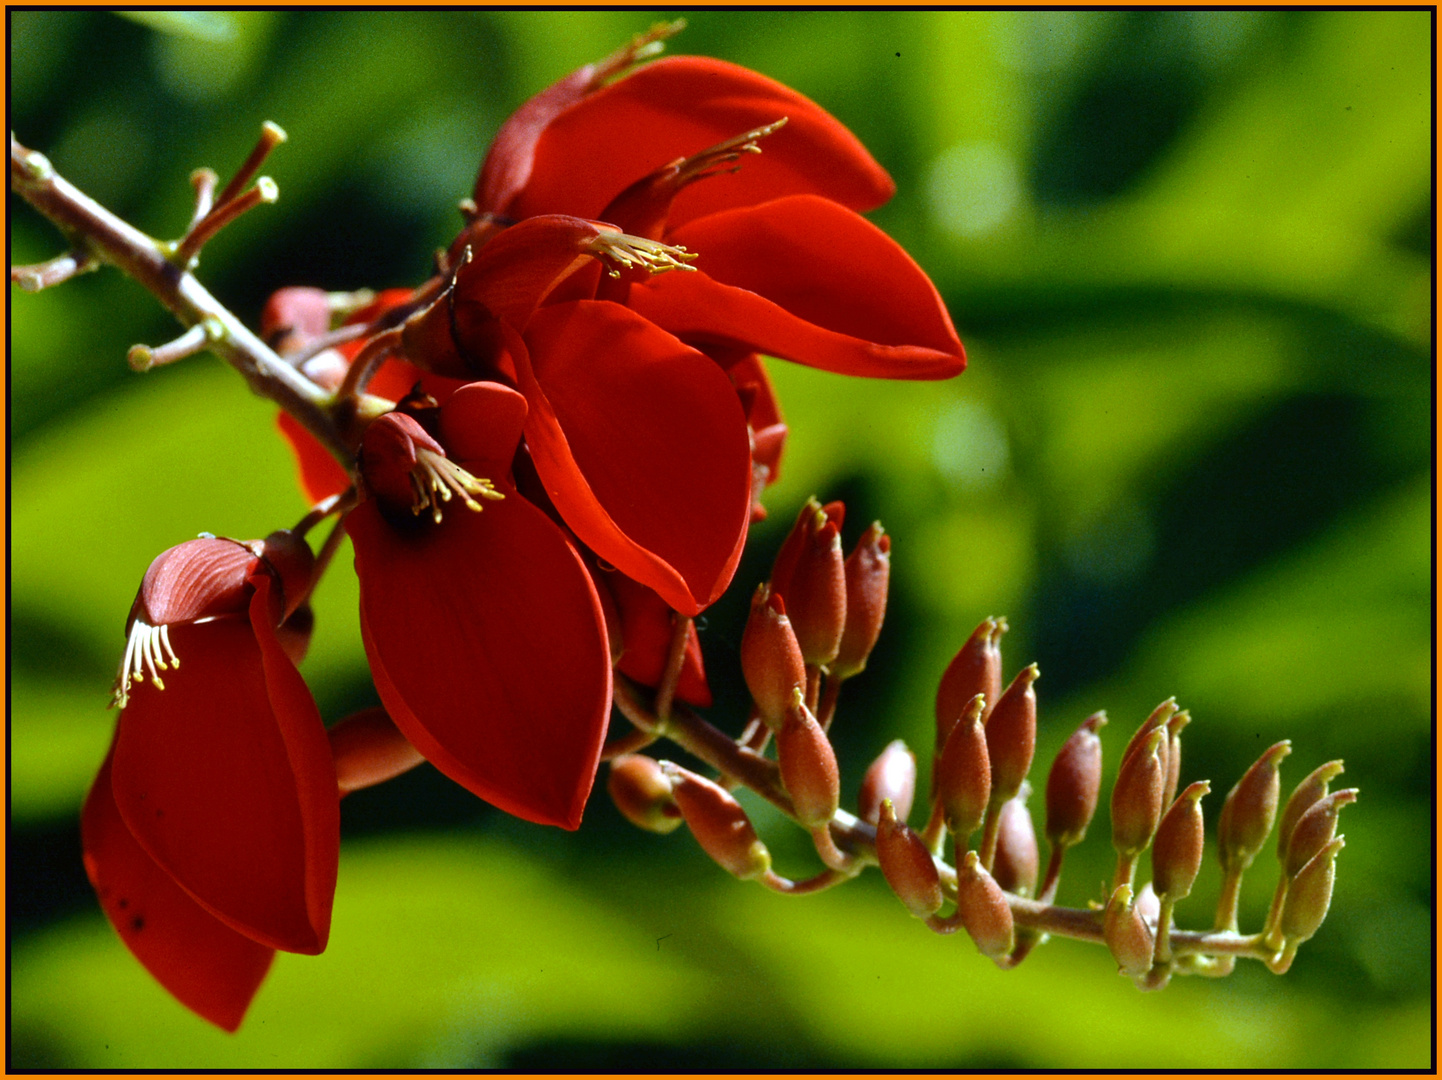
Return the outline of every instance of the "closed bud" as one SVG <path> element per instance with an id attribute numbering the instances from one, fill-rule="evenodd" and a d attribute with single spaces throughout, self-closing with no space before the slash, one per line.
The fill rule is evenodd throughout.
<path id="1" fill-rule="evenodd" d="M 1310 774 L 1297 785 L 1282 811 L 1278 827 L 1278 839 L 1277 852 L 1279 860 L 1285 862 L 1293 829 L 1304 813 L 1317 801 L 1327 795 L 1330 782 L 1344 771 L 1344 763 L 1338 759 L 1324 764 Z"/>
<path id="2" fill-rule="evenodd" d="M 1011 799 L 1020 791 L 1029 771 L 1034 756 L 1037 716 L 1036 699 L 1033 684 L 1040 674 L 1037 665 L 1032 663 L 1018 674 L 991 711 L 985 726 L 992 787 L 991 800 L 998 805 Z"/>
<path id="3" fill-rule="evenodd" d="M 277 530 L 266 537 L 259 545 L 259 553 L 262 561 L 271 572 L 279 587 L 273 592 L 281 608 L 281 615 L 277 619 L 278 624 L 294 612 L 311 594 L 316 559 L 304 538 L 289 530 Z"/>
<path id="4" fill-rule="evenodd" d="M 976 852 L 968 851 L 957 870 L 957 913 L 962 924 L 983 955 L 999 961 L 1011 952 L 1015 944 L 1014 920 L 1006 898 L 1000 886 L 982 865 Z"/>
<path id="5" fill-rule="evenodd" d="M 989 618 L 982 622 L 952 660 L 943 674 L 938 689 L 935 708 L 937 728 L 936 748 L 939 752 L 944 746 L 951 731 L 968 705 L 980 693 L 986 702 L 983 720 L 1000 695 L 1002 687 L 1002 665 L 999 642 L 1008 625 L 1004 619 Z"/>
<path id="6" fill-rule="evenodd" d="M 705 852 L 724 869 L 743 880 L 752 880 L 763 876 L 770 868 L 769 852 L 757 836 L 743 808 L 728 792 L 717 784 L 672 763 L 662 761 L 659 766 L 671 784 L 673 796 L 689 828 Z"/>
<path id="7" fill-rule="evenodd" d="M 795 689 L 806 685 L 804 661 L 783 600 L 763 583 L 753 596 L 749 618 L 742 636 L 740 655 L 744 678 L 763 722 L 775 731 L 780 729 Z"/>
<path id="8" fill-rule="evenodd" d="M 1146 974 L 1151 967 L 1154 947 L 1154 934 L 1139 906 L 1134 901 L 1132 888 L 1122 883 L 1113 893 L 1106 908 L 1104 920 L 1104 938 L 1108 948 L 1117 962 L 1121 973 L 1134 978 Z"/>
<path id="9" fill-rule="evenodd" d="M 681 824 L 682 816 L 673 796 L 671 784 L 656 760 L 642 754 L 626 754 L 611 761 L 607 782 L 607 789 L 615 805 L 625 817 L 639 828 L 659 834 L 669 833 Z"/>
<path id="10" fill-rule="evenodd" d="M 1153 728 L 1145 743 L 1134 750 L 1121 764 L 1113 789 L 1111 803 L 1113 846 L 1124 857 L 1134 856 L 1144 850 L 1152 840 L 1163 811 L 1162 802 L 1165 780 L 1165 766 L 1160 753 L 1168 735 L 1164 728 Z"/>
<path id="11" fill-rule="evenodd" d="M 991 781 L 984 726 L 981 719 L 985 700 L 979 693 L 971 700 L 958 723 L 953 727 L 936 765 L 936 796 L 943 808 L 947 826 L 957 839 L 958 848 L 964 847 L 968 839 L 983 822 L 990 796 Z"/>
<path id="12" fill-rule="evenodd" d="M 1227 872 L 1240 872 L 1248 867 L 1265 842 L 1276 816 L 1280 795 L 1279 763 L 1291 751 L 1290 740 L 1284 740 L 1270 747 L 1238 782 L 1228 795 L 1220 812 L 1218 824 L 1218 843 L 1221 865 Z"/>
<path id="13" fill-rule="evenodd" d="M 858 800 L 858 818 L 873 825 L 878 823 L 883 801 L 891 800 L 897 820 L 905 822 L 909 817 L 914 801 L 917 777 L 917 765 L 915 755 L 902 740 L 896 740 L 888 745 L 868 769 L 863 779 Z"/>
<path id="14" fill-rule="evenodd" d="M 999 813 L 998 835 L 992 873 L 998 884 L 1007 891 L 1026 897 L 1033 896 L 1039 872 L 1039 851 L 1034 825 L 1026 803 L 1029 786 L 1024 784 L 1022 793 L 1004 803 Z"/>
<path id="15" fill-rule="evenodd" d="M 1289 948 L 1310 939 L 1321 925 L 1328 911 L 1332 894 L 1335 874 L 1335 857 L 1344 845 L 1344 837 L 1334 838 L 1305 864 L 1291 881 L 1282 911 L 1280 926 Z"/>
<path id="16" fill-rule="evenodd" d="M 822 827 L 831 821 L 839 805 L 840 779 L 834 751 L 824 731 L 805 704 L 799 688 L 794 691 L 781 728 L 777 735 L 777 759 L 782 782 L 791 798 L 798 822 L 809 829 Z"/>
<path id="17" fill-rule="evenodd" d="M 1174 714 L 1167 722 L 1168 739 L 1167 776 L 1164 794 L 1164 805 L 1170 806 L 1178 793 L 1181 764 L 1181 750 L 1180 733 L 1191 721 L 1190 712 L 1183 710 Z"/>
<path id="18" fill-rule="evenodd" d="M 399 730 L 382 707 L 373 707 L 351 715 L 332 726 L 326 732 L 334 762 L 339 791 L 344 794 L 376 785 L 400 775 L 420 764 L 424 759 Z"/>
<path id="19" fill-rule="evenodd" d="M 1163 770 L 1162 807 L 1164 810 L 1171 800 L 1166 797 L 1166 785 L 1171 772 L 1170 767 L 1170 756 L 1171 740 L 1168 728 L 1169 721 L 1177 715 L 1177 707 L 1174 698 L 1170 698 L 1157 706 L 1141 725 L 1122 753 L 1121 760 L 1123 764 L 1135 753 L 1146 744 L 1153 731 L 1162 730 L 1165 736 L 1158 747 L 1158 754 Z"/>
<path id="20" fill-rule="evenodd" d="M 1285 875 L 1290 878 L 1297 876 L 1303 867 L 1307 863 L 1331 841 L 1335 835 L 1339 814 L 1342 807 L 1356 801 L 1358 788 L 1340 790 L 1314 802 L 1298 821 L 1292 830 L 1286 858 L 1283 865 Z"/>
<path id="21" fill-rule="evenodd" d="M 1205 846 L 1204 821 L 1199 800 L 1210 791 L 1209 782 L 1204 780 L 1191 784 L 1171 806 L 1163 817 L 1157 829 L 1152 848 L 1153 883 L 1156 891 L 1174 900 L 1185 898 L 1190 892 L 1200 868 Z"/>
<path id="22" fill-rule="evenodd" d="M 829 666 L 830 675 L 839 679 L 846 679 L 862 671 L 877 640 L 883 624 L 888 593 L 890 566 L 890 537 L 885 534 L 879 522 L 875 522 L 866 530 L 845 562 L 846 606 L 845 624 L 837 654 Z"/>
<path id="23" fill-rule="evenodd" d="M 838 501 L 823 507 L 813 498 L 803 508 L 791 533 L 778 555 L 770 583 L 772 592 L 783 597 L 805 662 L 819 666 L 828 665 L 837 655 L 846 621 L 847 590 L 844 559 L 839 531 L 844 517 L 844 506 Z"/>
<path id="24" fill-rule="evenodd" d="M 918 835 L 898 819 L 889 798 L 880 804 L 875 844 L 878 861 L 887 883 L 915 917 L 926 918 L 940 909 L 944 900 L 938 872 L 931 853 Z"/>
<path id="25" fill-rule="evenodd" d="M 1098 804 L 1102 771 L 1102 748 L 1097 732 L 1107 722 L 1106 713 L 1099 711 L 1084 721 L 1059 751 L 1049 773 L 1046 789 L 1046 836 L 1053 846 L 1066 847 L 1081 843 Z"/>

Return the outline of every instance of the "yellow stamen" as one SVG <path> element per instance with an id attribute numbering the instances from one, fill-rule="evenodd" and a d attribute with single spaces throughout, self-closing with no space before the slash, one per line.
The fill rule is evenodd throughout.
<path id="1" fill-rule="evenodd" d="M 412 513 L 418 515 L 429 506 L 434 523 L 439 524 L 442 519 L 441 502 L 448 502 L 457 494 L 469 510 L 480 512 L 483 508 L 472 496 L 493 500 L 503 499 L 504 495 L 495 489 L 490 480 L 476 477 L 442 455 L 426 449 L 416 449 L 417 469 L 410 474 L 414 496 Z"/>
<path id="2" fill-rule="evenodd" d="M 654 275 L 675 269 L 694 271 L 695 267 L 686 264 L 697 257 L 696 253 L 688 252 L 684 246 L 665 244 L 657 241 L 622 233 L 603 232 L 590 241 L 589 247 L 593 254 L 610 258 L 622 268 L 643 267 Z M 606 271 L 611 278 L 620 277 L 620 269 L 613 268 Z"/>
<path id="3" fill-rule="evenodd" d="M 790 118 L 783 117 L 777 121 L 754 129 L 724 141 L 684 160 L 679 165 L 679 179 L 686 183 L 722 172 L 735 172 L 740 170 L 739 162 L 742 155 L 748 153 L 760 154 L 759 140 L 774 133 L 787 124 Z M 729 169 L 722 169 L 727 165 L 734 166 Z"/>
<path id="4" fill-rule="evenodd" d="M 137 618 L 132 625 L 113 693 L 111 707 L 126 708 L 132 683 L 144 682 L 147 671 L 157 690 L 164 690 L 164 683 L 158 672 L 179 668 L 179 660 L 170 642 L 166 625 L 152 626 Z"/>

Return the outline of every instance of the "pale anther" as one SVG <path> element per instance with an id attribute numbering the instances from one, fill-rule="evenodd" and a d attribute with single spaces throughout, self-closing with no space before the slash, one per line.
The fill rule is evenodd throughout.
<path id="1" fill-rule="evenodd" d="M 138 619 L 132 625 L 110 705 L 124 709 L 128 703 L 131 684 L 145 681 L 147 671 L 157 690 L 164 690 L 164 683 L 158 672 L 179 668 L 179 660 L 169 640 L 167 626 L 152 626 Z"/>
<path id="2" fill-rule="evenodd" d="M 493 500 L 503 499 L 504 495 L 495 489 L 488 479 L 476 477 L 440 454 L 424 449 L 416 451 L 417 467 L 411 476 L 414 498 L 412 513 L 417 515 L 429 506 L 434 523 L 439 524 L 442 519 L 441 502 L 448 502 L 457 494 L 469 510 L 480 512 L 483 508 L 472 496 Z"/>
<path id="3" fill-rule="evenodd" d="M 697 257 L 696 253 L 688 252 L 684 246 L 664 244 L 660 242 L 627 234 L 603 232 L 592 239 L 589 246 L 595 255 L 608 257 L 623 268 L 642 267 L 654 275 L 674 269 L 696 270 L 686 262 Z M 616 278 L 620 276 L 620 270 L 614 268 L 607 271 L 609 276 Z"/>

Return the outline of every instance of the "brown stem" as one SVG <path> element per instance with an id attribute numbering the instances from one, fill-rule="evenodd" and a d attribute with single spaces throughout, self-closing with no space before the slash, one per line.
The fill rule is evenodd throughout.
<path id="1" fill-rule="evenodd" d="M 81 274 L 96 269 L 100 262 L 84 251 L 70 251 L 43 263 L 11 268 L 10 279 L 24 291 L 33 293 L 61 283 Z"/>
<path id="2" fill-rule="evenodd" d="M 261 134 L 254 148 L 214 202 L 216 206 L 222 206 L 234 199 L 256 175 L 266 159 L 277 146 L 286 141 L 287 136 L 283 129 L 271 121 L 267 121 L 262 124 Z"/>
<path id="3" fill-rule="evenodd" d="M 821 891 L 849 880 L 852 875 L 829 869 L 811 878 L 800 881 L 794 881 L 781 876 L 768 869 L 764 875 L 757 880 L 765 887 L 779 893 L 791 895 L 801 895 Z"/>
<path id="4" fill-rule="evenodd" d="M 246 212 L 262 204 L 275 202 L 278 197 L 278 188 L 270 177 L 261 177 L 254 187 L 241 196 L 217 203 L 206 215 L 189 230 L 176 246 L 173 258 L 177 265 L 188 268 L 205 244 L 224 228 Z"/>
<path id="5" fill-rule="evenodd" d="M 618 757 L 638 751 L 655 742 L 659 737 L 655 734 L 634 728 L 624 734 L 607 740 L 602 747 L 600 759 L 604 761 L 611 761 Z"/>
<path id="6" fill-rule="evenodd" d="M 187 228 L 187 233 L 194 229 L 209 213 L 214 205 L 214 190 L 219 181 L 217 174 L 209 168 L 200 168 L 191 173 L 190 182 L 196 193 L 196 203 L 192 218 Z"/>
<path id="7" fill-rule="evenodd" d="M 378 334 L 369 341 L 353 359 L 336 394 L 336 401 L 344 403 L 356 399 L 364 392 L 370 381 L 383 362 L 391 356 L 401 344 L 401 330 L 391 329 Z"/>
<path id="8" fill-rule="evenodd" d="M 672 612 L 672 632 L 664 670 L 655 696 L 654 711 L 659 720 L 663 723 L 668 719 L 682 668 L 684 664 L 692 619 L 677 612 Z"/>
<path id="9" fill-rule="evenodd" d="M 1066 849 L 1066 845 L 1056 844 L 1051 845 L 1049 859 L 1042 888 L 1038 894 L 1038 898 L 1041 902 L 1050 904 L 1054 900 L 1059 884 L 1059 880 Z"/>
<path id="10" fill-rule="evenodd" d="M 209 343 L 210 335 L 207 325 L 202 323 L 192 327 L 171 342 L 154 348 L 141 344 L 134 345 L 127 351 L 127 362 L 132 369 L 140 373 L 178 361 L 203 351 Z"/>

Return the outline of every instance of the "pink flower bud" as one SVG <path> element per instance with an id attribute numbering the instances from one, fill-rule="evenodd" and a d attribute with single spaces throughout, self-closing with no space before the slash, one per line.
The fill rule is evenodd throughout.
<path id="1" fill-rule="evenodd" d="M 354 714 L 338 722 L 326 731 L 334 761 L 339 791 L 344 794 L 376 785 L 400 775 L 421 763 L 425 759 L 406 739 L 382 707 L 373 707 Z"/>
<path id="2" fill-rule="evenodd" d="M 759 878 L 770 869 L 770 856 L 764 844 L 760 841 L 743 808 L 731 795 L 718 785 L 670 762 L 662 761 L 660 766 L 671 785 L 676 804 L 698 842 L 710 857 L 726 870 L 744 881 Z"/>
<path id="3" fill-rule="evenodd" d="M 1104 937 L 1109 950 L 1118 963 L 1120 973 L 1133 977 L 1144 975 L 1151 968 L 1154 946 L 1154 935 L 1142 912 L 1134 901 L 1131 886 L 1124 884 L 1119 886 L 1112 895 L 1106 909 L 1104 921 Z"/>
<path id="4" fill-rule="evenodd" d="M 250 546 L 234 540 L 205 536 L 170 548 L 154 559 L 146 572 L 130 614 L 131 621 L 140 620 L 151 626 L 174 625 L 222 615 L 244 613 L 248 608 L 251 591 L 246 582 L 258 564 L 257 554 Z"/>
<path id="5" fill-rule="evenodd" d="M 944 809 L 947 826 L 956 838 L 959 847 L 964 847 L 968 839 L 982 823 L 990 799 L 991 776 L 982 717 L 984 698 L 978 693 L 969 703 L 957 724 L 953 727 L 936 765 L 935 793 Z"/>
<path id="6" fill-rule="evenodd" d="M 874 825 L 878 823 L 882 803 L 888 799 L 892 802 L 896 817 L 903 822 L 907 820 L 913 806 L 917 776 L 916 756 L 900 739 L 889 744 L 868 769 L 863 779 L 858 800 L 858 818 Z"/>
<path id="7" fill-rule="evenodd" d="M 681 812 L 673 797 L 671 784 L 657 761 L 642 754 L 626 754 L 611 761 L 607 782 L 607 790 L 616 806 L 626 818 L 638 827 L 648 831 L 663 834 L 673 831 L 682 821 Z"/>
<path id="8" fill-rule="evenodd" d="M 1177 707 L 1174 698 L 1170 698 L 1157 706 L 1138 729 L 1122 753 L 1121 759 L 1123 763 L 1145 744 L 1153 731 L 1160 729 L 1167 732 L 1167 725 L 1177 712 Z M 1164 792 L 1166 779 L 1170 774 L 1169 764 L 1170 750 L 1170 734 L 1159 745 L 1159 756 L 1163 766 Z"/>
<path id="9" fill-rule="evenodd" d="M 799 687 L 794 692 L 780 731 L 776 735 L 778 764 L 782 782 L 792 800 L 798 822 L 808 829 L 822 827 L 831 821 L 839 805 L 840 779 L 834 751 L 825 733 L 804 703 Z"/>
<path id="10" fill-rule="evenodd" d="M 1123 856 L 1133 856 L 1146 849 L 1157 829 L 1162 813 L 1162 798 L 1165 781 L 1165 766 L 1161 758 L 1161 749 L 1167 738 L 1165 727 L 1152 729 L 1146 741 L 1122 762 L 1113 789 L 1111 803 L 1113 846 Z"/>
<path id="11" fill-rule="evenodd" d="M 846 621 L 837 655 L 829 667 L 830 674 L 839 679 L 847 679 L 863 670 L 879 636 L 884 618 L 888 592 L 890 567 L 890 537 L 885 535 L 879 522 L 875 522 L 866 530 L 845 562 L 846 598 Z"/>
<path id="12" fill-rule="evenodd" d="M 310 547 L 302 537 L 289 530 L 277 530 L 266 537 L 260 545 L 259 553 L 262 561 L 275 579 L 278 586 L 272 593 L 282 609 L 277 623 L 292 614 L 310 595 L 313 583 L 315 559 Z"/>
<path id="13" fill-rule="evenodd" d="M 1036 833 L 1026 802 L 1029 786 L 1024 784 L 1022 793 L 1004 803 L 999 813 L 998 835 L 992 873 L 998 884 L 1007 891 L 1023 896 L 1033 896 L 1039 873 L 1039 854 Z"/>
<path id="14" fill-rule="evenodd" d="M 995 705 L 986 721 L 985 730 L 992 782 L 991 802 L 999 804 L 1011 799 L 1019 792 L 1031 766 L 1035 748 L 1036 724 L 1036 697 L 1032 686 L 1039 675 L 1037 664 L 1031 664 L 1019 673 Z"/>
<path id="15" fill-rule="evenodd" d="M 977 853 L 969 850 L 957 870 L 957 913 L 963 925 L 983 955 L 998 961 L 1010 953 L 1015 943 L 1013 916 L 1001 887 L 980 863 Z"/>
<path id="16" fill-rule="evenodd" d="M 1339 836 L 1333 839 L 1306 863 L 1291 880 L 1282 911 L 1280 927 L 1290 947 L 1310 939 L 1321 925 L 1329 909 L 1335 874 L 1335 856 L 1345 845 L 1344 838 Z"/>
<path id="17" fill-rule="evenodd" d="M 1102 747 L 1097 731 L 1108 722 L 1105 713 L 1100 710 L 1084 721 L 1058 752 L 1048 776 L 1046 791 L 1046 835 L 1051 845 L 1065 847 L 1075 845 L 1084 838 L 1098 802 L 1102 768 Z"/>
<path id="18" fill-rule="evenodd" d="M 878 861 L 887 883 L 915 917 L 925 918 L 937 912 L 944 902 L 938 871 L 932 856 L 919 836 L 897 818 L 890 800 L 883 800 L 880 806 L 875 845 Z"/>
<path id="19" fill-rule="evenodd" d="M 1307 863 L 1331 841 L 1335 835 L 1339 813 L 1343 807 L 1356 801 L 1358 788 L 1340 790 L 1314 802 L 1301 817 L 1292 830 L 1287 853 L 1283 866 L 1285 875 L 1290 878 L 1295 877 Z"/>
<path id="20" fill-rule="evenodd" d="M 1168 739 L 1167 770 L 1167 778 L 1164 793 L 1164 805 L 1170 806 L 1177 794 L 1179 784 L 1181 761 L 1181 752 L 1180 733 L 1191 720 L 1190 713 L 1185 709 L 1174 714 L 1167 722 Z"/>
<path id="21" fill-rule="evenodd" d="M 1222 867 L 1229 872 L 1237 872 L 1247 869 L 1265 842 L 1276 816 L 1280 794 L 1279 762 L 1291 752 L 1290 740 L 1284 740 L 1270 747 L 1238 782 L 1228 795 L 1219 816 L 1218 827 L 1218 846 Z"/>
<path id="22" fill-rule="evenodd" d="M 322 289 L 310 287 L 288 287 L 271 294 L 264 307 L 260 319 L 262 338 L 282 357 L 303 349 L 314 339 L 330 331 L 333 313 L 329 294 Z"/>
<path id="23" fill-rule="evenodd" d="M 944 746 L 951 731 L 972 699 L 979 694 L 984 695 L 983 721 L 1000 695 L 1002 687 L 1002 675 L 999 642 L 1007 627 L 1004 619 L 988 618 L 980 624 L 948 666 L 941 679 L 936 697 L 937 751 Z"/>
<path id="24" fill-rule="evenodd" d="M 772 592 L 783 598 L 805 661 L 809 664 L 825 666 L 836 657 L 846 621 L 847 589 L 844 559 L 839 532 L 844 513 L 842 503 L 832 503 L 823 508 L 812 498 L 803 509 L 777 558 L 770 583 Z"/>
<path id="25" fill-rule="evenodd" d="M 744 678 L 763 721 L 774 730 L 780 729 L 795 689 L 806 685 L 804 661 L 782 598 L 772 593 L 767 585 L 762 584 L 753 596 L 750 614 L 740 645 L 740 657 Z"/>
<path id="26" fill-rule="evenodd" d="M 1317 801 L 1327 795 L 1330 782 L 1344 771 L 1343 761 L 1336 760 L 1324 764 L 1303 779 L 1296 787 L 1282 811 L 1278 828 L 1278 859 L 1285 862 L 1292 832 L 1302 815 Z"/>
<path id="27" fill-rule="evenodd" d="M 1199 800 L 1211 790 L 1206 780 L 1192 783 L 1172 805 L 1162 819 L 1157 829 L 1152 848 L 1153 883 L 1156 891 L 1175 900 L 1185 898 L 1190 892 L 1200 867 L 1205 846 L 1204 823 Z"/>

